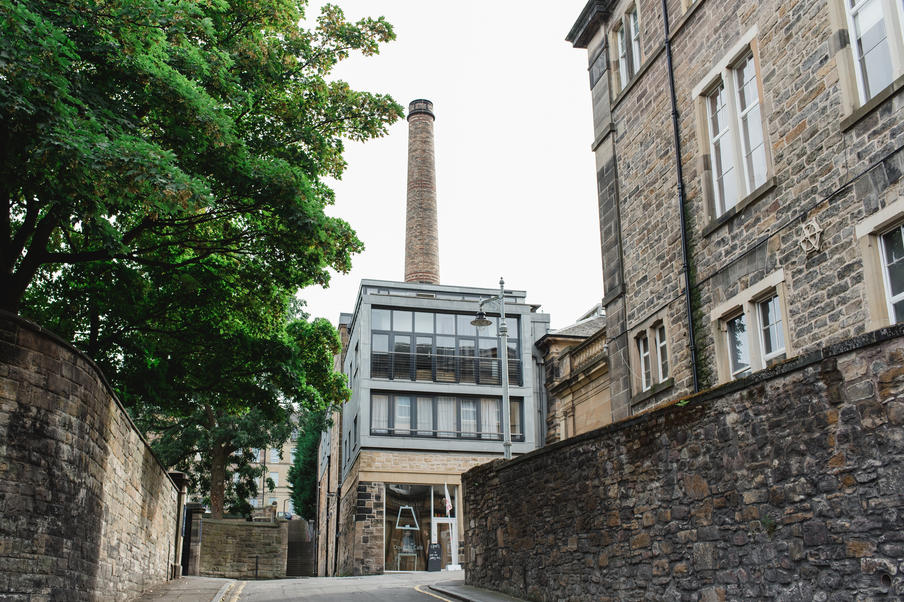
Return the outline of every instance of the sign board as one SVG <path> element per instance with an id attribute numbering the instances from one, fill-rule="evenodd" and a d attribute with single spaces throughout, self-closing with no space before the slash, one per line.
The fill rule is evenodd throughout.
<path id="1" fill-rule="evenodd" d="M 436 543 L 430 543 L 428 550 L 428 563 L 427 570 L 431 572 L 441 571 L 442 557 L 440 544 Z"/>

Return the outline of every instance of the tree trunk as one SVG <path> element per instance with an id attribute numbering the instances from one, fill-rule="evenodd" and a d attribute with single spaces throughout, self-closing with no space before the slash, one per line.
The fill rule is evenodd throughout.
<path id="1" fill-rule="evenodd" d="M 210 494 L 211 513 L 213 519 L 222 519 L 224 514 L 226 467 L 228 454 L 225 446 L 221 444 L 214 444 L 211 455 Z"/>

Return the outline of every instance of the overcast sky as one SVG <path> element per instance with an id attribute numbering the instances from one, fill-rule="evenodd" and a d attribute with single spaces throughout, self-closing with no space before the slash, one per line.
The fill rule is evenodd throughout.
<path id="1" fill-rule="evenodd" d="M 388 93 L 406 108 L 411 100 L 424 97 L 434 102 L 440 273 L 441 284 L 496 288 L 500 275 L 505 278 L 507 288 L 527 290 L 529 302 L 542 305 L 541 311 L 550 314 L 553 329 L 569 325 L 602 298 L 601 260 L 592 139 L 592 116 L 585 50 L 574 49 L 564 39 L 586 0 L 558 0 L 554 2 L 477 1 L 437 2 L 402 0 L 337 0 L 349 19 L 384 15 L 395 28 L 397 38 L 372 57 L 353 56 L 338 66 L 334 77 L 347 81 L 354 89 Z M 407 160 L 407 121 L 399 120 L 385 138 L 346 145 L 347 169 L 341 181 L 333 182 L 337 201 L 327 212 L 349 222 L 367 248 L 354 258 L 351 273 L 334 275 L 328 289 L 311 287 L 302 292 L 310 314 L 337 322 L 340 312 L 352 312 L 361 279 L 403 280 Z M 312 2 L 308 15 L 319 14 L 320 2 Z"/>

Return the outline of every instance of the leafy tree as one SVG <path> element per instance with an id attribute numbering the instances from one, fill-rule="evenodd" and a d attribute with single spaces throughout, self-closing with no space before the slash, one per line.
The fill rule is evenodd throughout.
<path id="1" fill-rule="evenodd" d="M 288 476 L 291 490 L 291 500 L 296 513 L 307 519 L 313 519 L 316 514 L 317 484 L 318 476 L 317 472 L 321 435 L 330 425 L 331 409 L 322 409 L 306 413 L 303 420 L 299 422 L 299 433 L 294 460 Z"/>
<path id="2" fill-rule="evenodd" d="M 333 371 L 333 356 L 340 349 L 336 330 L 325 319 L 291 321 L 280 331 L 261 337 L 235 332 L 220 336 L 209 351 L 199 348 L 186 350 L 185 354 L 131 373 L 138 382 L 168 383 L 160 374 L 180 373 L 191 362 L 190 381 L 180 380 L 179 391 L 192 390 L 177 404 L 170 403 L 166 396 L 142 394 L 141 403 L 133 405 L 139 425 L 157 435 L 152 444 L 164 462 L 189 473 L 195 491 L 208 495 L 213 515 L 220 518 L 227 505 L 240 505 L 242 500 L 257 495 L 257 483 L 263 472 L 263 467 L 252 468 L 251 448 L 280 448 L 294 427 L 291 416 L 299 411 L 323 411 L 347 398 L 349 393 L 344 375 Z"/>
<path id="3" fill-rule="evenodd" d="M 109 275 L 131 268 L 139 279 L 142 267 L 179 268 L 215 256 L 255 260 L 274 282 L 290 290 L 327 280 L 326 267 L 347 271 L 351 255 L 362 247 L 347 223 L 323 214 L 334 195 L 321 178 L 341 176 L 343 139 L 361 140 L 382 135 L 403 109 L 388 96 L 352 90 L 346 83 L 327 79 L 333 67 L 353 50 L 371 54 L 395 34 L 383 18 L 347 22 L 339 8 L 327 4 L 312 29 L 300 26 L 307 0 L 0 0 L 0 195 L 8 209 L 0 214 L 0 307 L 16 312 L 35 279 L 52 282 L 72 276 L 65 267 L 92 264 L 89 270 Z"/>
<path id="4" fill-rule="evenodd" d="M 244 450 L 285 441 L 287 417 L 300 408 L 316 408 L 345 398 L 345 382 L 331 370 L 336 333 L 326 322 L 291 319 L 290 305 L 298 288 L 328 282 L 328 268 L 345 272 L 362 245 L 346 222 L 324 214 L 334 195 L 323 178 L 342 176 L 344 139 L 361 140 L 383 135 L 403 109 L 388 96 L 357 91 L 329 77 L 334 66 L 353 51 L 371 54 L 395 35 L 383 18 L 348 22 L 338 8 L 327 4 L 312 28 L 301 27 L 306 0 L 0 0 L 0 198 L 7 201 L 7 211 L 0 213 L 0 308 L 23 313 L 84 348 L 104 369 L 141 426 L 157 434 L 154 444 L 166 462 L 187 468 L 210 498 L 215 514 L 222 513 L 228 491 L 237 496 L 255 485 Z M 235 471 L 243 475 L 237 485 L 229 477 Z"/>

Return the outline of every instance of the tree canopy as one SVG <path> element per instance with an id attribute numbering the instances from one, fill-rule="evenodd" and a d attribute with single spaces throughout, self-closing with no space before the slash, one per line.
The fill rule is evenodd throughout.
<path id="1" fill-rule="evenodd" d="M 323 212 L 334 196 L 322 177 L 339 177 L 343 170 L 343 139 L 361 140 L 385 134 L 387 126 L 402 114 L 402 108 L 386 95 L 361 92 L 328 77 L 333 67 L 353 50 L 370 55 L 395 34 L 383 18 L 347 22 L 339 8 L 327 4 L 311 29 L 302 28 L 305 0 L 0 0 L 0 196 L 8 205 L 0 220 L 0 307 L 17 312 L 32 282 L 66 277 L 66 266 L 103 262 L 108 266 L 179 268 L 215 255 L 256 262 L 278 285 L 291 290 L 327 280 L 327 268 L 344 271 L 361 245 L 348 224 Z"/>
<path id="2" fill-rule="evenodd" d="M 324 178 L 339 178 L 344 170 L 343 142 L 382 136 L 403 111 L 388 95 L 358 91 L 330 76 L 334 66 L 352 52 L 377 53 L 380 44 L 395 38 L 392 28 L 382 17 L 349 22 L 338 7 L 326 4 L 312 26 L 305 25 L 306 0 L 0 0 L 0 198 L 8 205 L 0 215 L 0 308 L 30 317 L 86 350 L 102 367 L 141 426 L 155 433 L 154 446 L 165 462 L 188 469 L 201 491 L 208 492 L 215 512 L 222 513 L 228 491 L 240 496 L 254 488 L 248 454 L 251 447 L 278 447 L 288 436 L 291 415 L 300 408 L 320 410 L 346 397 L 345 378 L 331 370 L 338 335 L 326 321 L 309 319 L 294 304 L 298 289 L 328 282 L 329 270 L 346 271 L 362 245 L 348 223 L 324 213 L 334 196 Z M 243 475 L 237 484 L 227 478 L 231 471 Z"/>
<path id="3" fill-rule="evenodd" d="M 291 492 L 291 500 L 296 513 L 309 520 L 313 520 L 316 516 L 317 486 L 318 477 L 317 473 L 321 435 L 330 425 L 330 410 L 325 408 L 304 413 L 298 424 L 298 435 L 295 455 L 288 476 Z"/>

